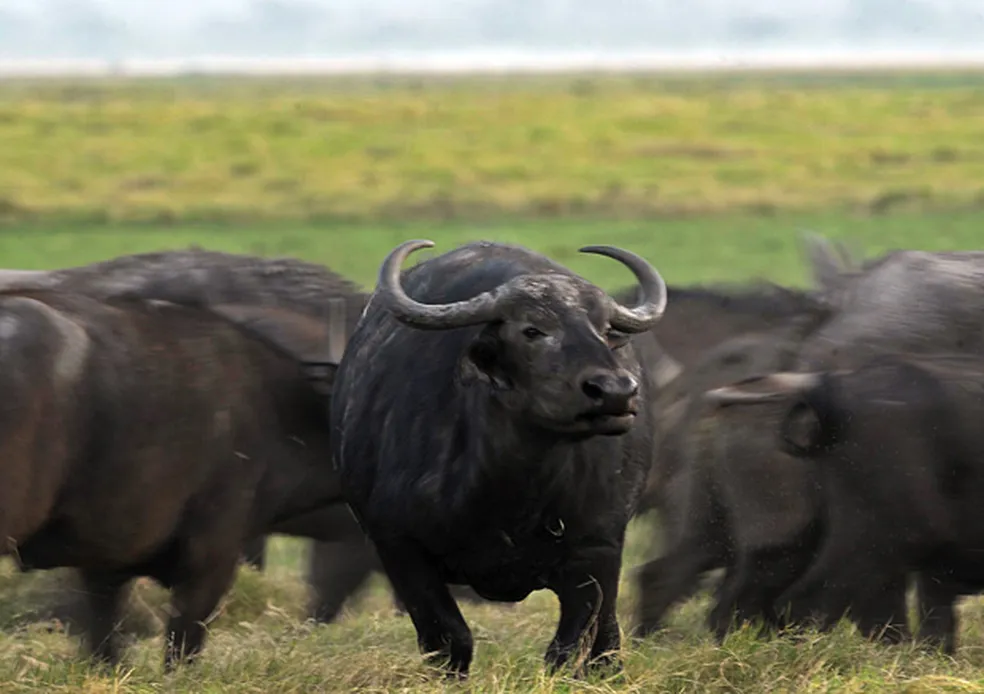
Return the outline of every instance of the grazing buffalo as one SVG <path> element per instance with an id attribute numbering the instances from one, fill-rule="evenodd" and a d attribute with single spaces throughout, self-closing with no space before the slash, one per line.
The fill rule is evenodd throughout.
<path id="1" fill-rule="evenodd" d="M 259 330 L 246 329 L 210 312 L 159 301 L 132 299 L 101 300 L 61 291 L 29 290 L 0 292 L 0 372 L 7 401 L 18 406 L 4 409 L 0 531 L 7 540 L 6 550 L 23 570 L 74 567 L 79 569 L 91 616 L 85 634 L 95 656 L 115 662 L 119 654 L 113 633 L 125 588 L 134 576 L 150 576 L 171 590 L 173 611 L 166 633 L 166 668 L 199 653 L 205 639 L 205 623 L 233 578 L 242 546 L 248 540 L 341 499 L 337 476 L 326 461 L 328 438 L 325 422 L 328 388 L 312 384 L 302 358 L 273 343 Z M 320 334 L 326 344 L 328 327 L 310 325 L 308 335 Z M 330 386 L 330 370 L 322 385 Z"/>
<path id="2" fill-rule="evenodd" d="M 882 353 L 856 369 L 808 373 L 778 373 L 710 391 L 707 396 L 719 405 L 776 402 L 785 410 L 779 428 L 782 446 L 801 466 L 806 459 L 815 470 L 825 509 L 825 532 L 814 562 L 777 601 L 799 620 L 817 611 L 828 627 L 848 610 L 863 630 L 872 631 L 882 626 L 868 619 L 871 609 L 857 610 L 858 605 L 884 605 L 905 583 L 908 571 L 919 571 L 923 594 L 921 634 L 953 653 L 956 635 L 955 601 L 959 595 L 984 588 L 984 523 L 980 503 L 984 490 L 984 441 L 979 424 L 984 416 L 984 361 L 979 356 L 957 355 L 902 356 Z"/>
<path id="3" fill-rule="evenodd" d="M 639 307 L 629 309 L 557 263 L 522 247 L 484 242 L 469 244 L 399 272 L 409 252 L 434 245 L 428 241 L 409 241 L 394 249 L 381 266 L 378 284 L 364 316 L 350 340 L 336 378 L 331 415 L 333 451 L 349 503 L 373 542 L 394 588 L 416 627 L 420 648 L 446 664 L 450 672 L 466 677 L 473 651 L 472 636 L 446 584 L 471 585 L 484 599 L 518 602 L 535 590 L 547 588 L 559 595 L 561 620 L 545 657 L 552 668 L 567 663 L 583 640 L 593 662 L 615 659 L 621 642 L 615 608 L 625 531 L 652 463 L 652 375 L 635 355 L 632 336 L 650 331 L 667 304 L 665 286 L 657 271 L 636 255 L 607 246 L 581 249 L 615 258 L 631 269 L 642 287 Z"/>

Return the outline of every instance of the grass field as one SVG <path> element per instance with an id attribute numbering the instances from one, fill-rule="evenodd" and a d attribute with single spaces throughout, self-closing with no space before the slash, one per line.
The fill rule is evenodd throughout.
<path id="1" fill-rule="evenodd" d="M 374 282 L 380 261 L 397 244 L 412 237 L 435 240 L 437 253 L 469 240 L 490 239 L 523 244 L 544 252 L 607 287 L 616 288 L 632 281 L 630 273 L 613 261 L 577 253 L 577 248 L 590 243 L 614 243 L 636 251 L 654 263 L 669 282 L 680 283 L 735 281 L 755 276 L 792 284 L 802 284 L 806 279 L 800 253 L 798 232 L 809 230 L 834 238 L 848 239 L 869 255 L 895 248 L 955 249 L 980 247 L 984 239 L 984 209 L 906 213 L 898 212 L 877 217 L 834 213 L 789 214 L 767 217 L 741 216 L 639 221 L 601 221 L 565 220 L 460 224 L 436 223 L 317 225 L 286 222 L 260 225 L 96 226 L 28 226 L 0 228 L 0 267 L 43 269 L 90 262 L 121 254 L 201 244 L 216 249 L 265 255 L 290 255 L 324 263 L 370 288 Z"/>
<path id="2" fill-rule="evenodd" d="M 95 260 L 122 253 L 199 244 L 206 247 L 266 254 L 291 254 L 327 263 L 370 287 L 382 254 L 403 239 L 421 236 L 436 239 L 440 251 L 466 239 L 489 238 L 517 241 L 556 256 L 605 286 L 619 286 L 631 280 L 616 263 L 576 255 L 578 245 L 600 241 L 621 245 L 650 257 L 671 282 L 685 283 L 761 276 L 796 284 L 806 280 L 794 232 L 803 228 L 855 241 L 870 254 L 894 247 L 978 248 L 984 213 L 966 210 L 876 217 L 827 214 L 637 222 L 548 222 L 497 225 L 307 226 L 290 223 L 235 229 L 228 226 L 68 228 L 46 227 L 9 228 L 0 232 L 0 252 L 5 267 L 54 267 Z M 213 636 L 201 665 L 166 678 L 160 672 L 161 637 L 141 641 L 128 653 L 127 666 L 114 673 L 99 673 L 78 660 L 76 641 L 26 617 L 51 595 L 48 576 L 21 576 L 8 566 L 0 581 L 0 691 L 176 692 L 443 691 L 448 685 L 428 677 L 416 653 L 414 634 L 408 618 L 394 617 L 380 580 L 337 626 L 317 627 L 304 623 L 303 544 L 278 539 L 267 576 L 245 570 L 213 627 Z M 626 673 L 621 680 L 580 683 L 544 676 L 539 662 L 556 620 L 556 602 L 550 594 L 536 594 L 512 612 L 489 607 L 465 607 L 478 644 L 471 688 L 482 692 L 619 691 L 651 692 L 936 691 L 984 691 L 984 608 L 974 600 L 964 608 L 963 646 L 955 660 L 919 653 L 908 647 L 885 648 L 866 643 L 846 627 L 833 636 L 757 641 L 748 633 L 737 633 L 722 649 L 716 648 L 702 627 L 703 603 L 688 604 L 666 635 L 626 646 Z M 644 526 L 635 528 L 625 567 L 638 565 L 648 544 Z M 162 590 L 144 586 L 138 594 L 164 620 Z M 621 610 L 624 627 L 629 624 L 632 604 L 631 577 L 626 576 Z"/>
<path id="3" fill-rule="evenodd" d="M 368 78 L 195 80 L 59 83 L 5 81 L 0 88 L 0 221 L 117 222 L 312 221 L 476 220 L 566 218 L 643 219 L 741 211 L 769 215 L 781 210 L 844 208 L 879 213 L 893 208 L 918 209 L 980 207 L 984 200 L 984 76 L 978 73 L 930 73 L 912 77 L 775 75 L 686 78 L 572 76 L 552 79 Z"/>
<path id="4" fill-rule="evenodd" d="M 288 254 L 323 262 L 370 287 L 383 254 L 405 238 L 432 238 L 441 252 L 466 239 L 487 238 L 519 242 L 546 252 L 607 288 L 632 281 L 616 262 L 575 253 L 585 243 L 613 243 L 645 255 L 675 284 L 760 277 L 799 284 L 806 280 L 795 234 L 801 229 L 852 240 L 869 254 L 895 247 L 938 249 L 978 248 L 984 240 L 984 76 L 971 74 L 769 76 L 686 79 L 572 77 L 564 80 L 351 80 L 215 83 L 211 79 L 114 85 L 4 82 L 0 94 L 0 267 L 45 268 L 82 263 L 126 253 L 190 245 L 268 255 Z M 956 659 L 867 643 L 846 627 L 831 635 L 759 640 L 740 632 L 718 649 L 702 627 L 704 602 L 689 603 L 666 634 L 625 646 L 626 672 L 620 679 L 579 681 L 544 675 L 540 659 L 555 626 L 556 600 L 538 593 L 513 610 L 465 606 L 478 645 L 471 681 L 465 688 L 432 677 L 420 663 L 409 618 L 394 616 L 381 580 L 336 626 L 304 624 L 303 543 L 278 538 L 265 576 L 244 569 L 215 622 L 202 663 L 166 678 L 160 673 L 163 590 L 141 584 L 137 604 L 158 635 L 133 644 L 124 667 L 112 673 L 93 669 L 77 657 L 78 644 L 51 624 L 28 619 L 51 591 L 50 575 L 18 575 L 5 560 L 0 575 L 0 692 L 426 692 L 470 690 L 485 692 L 984 692 L 984 604 L 972 599 L 963 607 L 962 645 Z M 633 529 L 620 611 L 626 628 L 632 611 L 631 568 L 642 560 L 648 536 L 642 525 Z"/>

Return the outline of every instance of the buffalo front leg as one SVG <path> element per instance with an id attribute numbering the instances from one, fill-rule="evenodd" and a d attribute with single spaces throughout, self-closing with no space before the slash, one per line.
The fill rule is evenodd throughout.
<path id="1" fill-rule="evenodd" d="M 376 543 L 377 553 L 397 596 L 405 607 L 416 629 L 420 651 L 428 655 L 432 664 L 445 667 L 449 675 L 463 678 L 467 677 L 473 653 L 473 637 L 457 605 L 434 563 L 430 561 L 412 540 L 400 538 Z"/>
<path id="2" fill-rule="evenodd" d="M 114 665 L 120 662 L 120 650 L 118 630 L 125 589 L 132 576 L 113 572 L 82 570 L 81 575 L 85 601 L 87 606 L 84 628 L 85 640 L 89 652 L 94 659 Z"/>
<path id="3" fill-rule="evenodd" d="M 569 662 L 573 656 L 587 649 L 586 667 L 621 666 L 618 654 L 621 645 L 616 610 L 621 562 L 621 549 L 595 557 L 590 561 L 572 564 L 550 586 L 557 595 L 560 603 L 560 618 L 556 633 L 546 652 L 545 660 L 549 669 L 555 671 Z M 578 674 L 582 674 L 585 668 L 578 666 Z"/>
<path id="4" fill-rule="evenodd" d="M 181 581 L 173 585 L 171 601 L 172 614 L 167 627 L 165 651 L 165 671 L 170 673 L 179 662 L 190 662 L 199 654 L 204 644 L 208 620 L 215 610 L 220 600 L 233 582 L 238 564 L 238 557 L 233 555 L 213 563 L 197 566 L 195 570 L 186 572 Z"/>

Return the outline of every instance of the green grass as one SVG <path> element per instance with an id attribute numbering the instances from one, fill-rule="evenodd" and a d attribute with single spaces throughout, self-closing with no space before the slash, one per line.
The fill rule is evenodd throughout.
<path id="1" fill-rule="evenodd" d="M 133 605 L 151 616 L 153 635 L 131 643 L 125 665 L 113 671 L 94 669 L 78 659 L 77 644 L 54 624 L 24 619 L 24 613 L 50 596 L 51 577 L 22 577 L 8 569 L 0 574 L 2 594 L 18 597 L 15 610 L 6 604 L 0 623 L 0 691 L 169 692 L 316 692 L 383 691 L 580 692 L 769 692 L 835 691 L 984 692 L 984 605 L 972 600 L 962 608 L 964 646 L 955 660 L 919 651 L 909 645 L 885 647 L 864 641 L 846 624 L 832 634 L 760 639 L 750 628 L 734 634 L 719 648 L 701 626 L 708 599 L 702 595 L 675 614 L 666 633 L 640 642 L 625 642 L 625 674 L 619 678 L 593 677 L 578 683 L 565 675 L 547 676 L 540 660 L 557 618 L 557 603 L 549 593 L 537 593 L 511 611 L 492 606 L 463 606 L 477 642 L 471 680 L 466 687 L 450 686 L 421 664 L 409 618 L 395 616 L 380 579 L 334 626 L 319 626 L 302 621 L 304 588 L 294 564 L 277 564 L 266 577 L 243 567 L 234 590 L 227 596 L 213 622 L 206 654 L 198 664 L 165 677 L 160 666 L 166 592 L 150 584 L 140 584 Z M 625 576 L 621 608 L 623 625 L 628 623 L 632 601 L 631 577 Z M 638 560 L 645 535 L 636 527 L 629 556 Z M 295 555 L 299 541 L 277 539 L 274 548 Z"/>
<path id="2" fill-rule="evenodd" d="M 433 238 L 441 252 L 466 239 L 485 238 L 514 241 L 545 251 L 609 288 L 630 282 L 626 271 L 607 259 L 578 256 L 575 248 L 587 243 L 615 243 L 641 253 L 657 264 L 670 282 L 683 283 L 761 276 L 799 284 L 805 279 L 794 231 L 807 228 L 827 235 L 856 240 L 870 254 L 894 247 L 939 249 L 978 248 L 984 238 L 984 212 L 960 211 L 883 216 L 820 214 L 682 220 L 449 225 L 339 225 L 320 227 L 286 222 L 261 226 L 90 227 L 24 226 L 0 231 L 0 256 L 4 267 L 48 268 L 96 260 L 123 253 L 200 244 L 206 247 L 264 254 L 289 254 L 323 262 L 370 286 L 381 258 L 396 242 L 415 237 Z M 303 542 L 279 539 L 274 543 L 269 574 L 261 576 L 245 568 L 212 625 L 212 636 L 201 664 L 166 677 L 161 673 L 161 626 L 166 592 L 152 585 L 140 585 L 133 608 L 155 635 L 132 645 L 121 670 L 101 673 L 78 658 L 78 643 L 51 623 L 37 623 L 36 609 L 52 599 L 53 576 L 16 574 L 6 561 L 0 580 L 0 692 L 191 692 L 465 691 L 431 676 L 420 663 L 409 618 L 394 616 L 381 580 L 333 626 L 304 623 Z M 626 671 L 622 680 L 574 682 L 563 676 L 547 677 L 540 660 L 556 622 L 557 605 L 550 593 L 537 593 L 513 610 L 467 606 L 463 609 L 476 635 L 477 651 L 470 688 L 482 692 L 812 692 L 841 691 L 984 692 L 984 604 L 972 599 L 963 607 L 962 648 L 955 659 L 917 652 L 908 646 L 884 647 L 865 642 L 846 626 L 831 635 L 758 640 L 746 632 L 736 634 L 719 649 L 701 626 L 707 599 L 691 602 L 677 615 L 668 633 L 639 643 L 625 642 Z M 649 550 L 646 525 L 632 527 L 620 608 L 624 627 L 630 624 L 632 608 L 631 571 Z"/>
<path id="3" fill-rule="evenodd" d="M 870 255 L 894 248 L 923 248 L 933 250 L 979 248 L 984 244 L 984 210 L 961 210 L 875 216 L 823 213 L 664 220 L 593 222 L 572 220 L 511 223 L 365 225 L 361 224 L 319 226 L 286 222 L 256 226 L 200 225 L 153 227 L 127 226 L 30 226 L 0 229 L 0 267 L 43 269 L 96 261 L 116 255 L 199 244 L 213 249 L 269 255 L 290 255 L 321 262 L 371 288 L 379 265 L 386 253 L 399 243 L 412 237 L 435 240 L 437 253 L 469 240 L 489 239 L 519 243 L 540 250 L 607 288 L 619 287 L 632 281 L 626 270 L 612 261 L 576 252 L 585 244 L 608 243 L 622 246 L 648 257 L 672 283 L 731 281 L 756 276 L 798 285 L 806 280 L 797 233 L 806 229 L 834 238 L 849 239 Z"/>
<path id="4" fill-rule="evenodd" d="M 577 75 L 551 79 L 352 78 L 53 82 L 5 81 L 0 87 L 0 222 L 88 222 L 346 221 L 540 219 L 647 219 L 739 211 L 770 215 L 776 211 L 838 208 L 881 212 L 892 209 L 977 208 L 984 203 L 984 73 L 924 73 L 886 75 L 790 74 L 673 77 Z"/>

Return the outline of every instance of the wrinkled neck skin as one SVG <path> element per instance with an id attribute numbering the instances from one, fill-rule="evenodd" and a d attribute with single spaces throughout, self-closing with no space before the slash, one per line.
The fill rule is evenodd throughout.
<path id="1" fill-rule="evenodd" d="M 517 510 L 530 504 L 549 503 L 549 489 L 552 481 L 566 472 L 570 462 L 569 451 L 575 440 L 550 431 L 524 419 L 521 414 L 506 408 L 496 388 L 486 380 L 471 379 L 455 384 L 455 403 L 446 409 L 446 430 L 458 432 L 468 446 L 457 455 L 448 457 L 443 473 L 442 506 L 453 518 L 482 517 L 489 513 Z M 502 499 L 508 499 L 509 503 L 502 505 Z M 489 508 L 494 503 L 498 508 Z"/>

